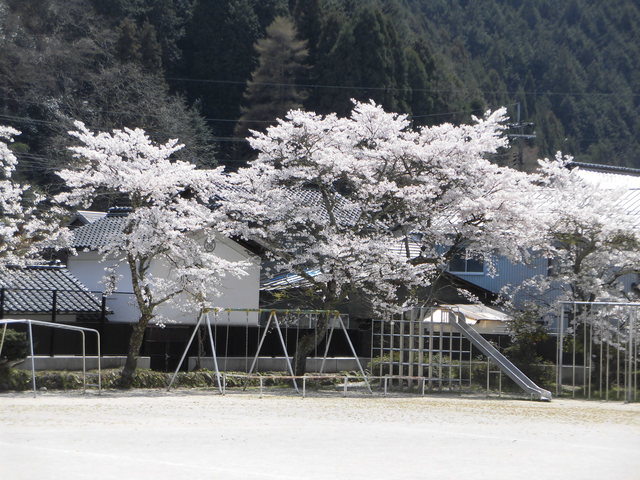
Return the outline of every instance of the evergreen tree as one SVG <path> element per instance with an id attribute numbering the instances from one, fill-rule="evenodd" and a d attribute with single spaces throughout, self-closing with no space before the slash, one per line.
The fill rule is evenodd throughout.
<path id="1" fill-rule="evenodd" d="M 161 69 L 162 59 L 162 52 L 160 44 L 157 39 L 156 30 L 149 22 L 144 22 L 139 32 L 140 46 L 140 53 L 141 61 L 144 67 L 151 71 L 155 71 Z"/>
<path id="2" fill-rule="evenodd" d="M 249 129 L 262 130 L 270 123 L 274 123 L 275 119 L 284 117 L 289 110 L 301 107 L 307 94 L 296 85 L 299 76 L 306 68 L 305 63 L 308 53 L 306 40 L 298 40 L 295 26 L 290 18 L 284 17 L 277 17 L 267 29 L 266 37 L 258 41 L 255 46 L 259 61 L 258 66 L 247 83 L 247 88 L 244 95 L 246 105 L 236 127 L 236 135 L 244 137 L 248 134 Z"/>
<path id="3" fill-rule="evenodd" d="M 139 36 L 137 27 L 134 21 L 129 18 L 125 18 L 120 24 L 118 28 L 118 39 L 116 45 L 116 57 L 122 62 L 139 62 L 142 58 L 140 50 L 141 48 Z"/>
<path id="4" fill-rule="evenodd" d="M 255 66 L 255 53 L 253 47 L 255 43 L 261 36 L 260 23 L 250 0 L 218 0 L 214 2 L 200 1 L 195 7 L 193 16 L 187 27 L 186 37 L 182 43 L 182 48 L 184 61 L 181 76 L 205 81 L 176 83 L 176 87 L 184 89 L 191 100 L 200 100 L 204 117 L 216 119 L 237 119 L 240 114 L 240 106 L 245 83 Z M 217 122 L 212 125 L 216 134 L 223 136 L 231 136 L 233 132 L 233 123 Z M 214 83 L 218 80 L 232 83 Z"/>
<path id="5" fill-rule="evenodd" d="M 366 6 L 358 11 L 352 20 L 344 22 L 335 43 L 323 62 L 318 82 L 328 85 L 350 86 L 354 88 L 331 89 L 319 93 L 323 97 L 318 100 L 319 111 L 324 112 L 333 110 L 340 114 L 345 114 L 351 110 L 351 98 L 361 100 L 372 99 L 391 110 L 407 111 L 405 97 L 408 92 L 406 81 L 406 60 L 404 56 L 404 48 L 399 40 L 391 22 L 379 9 L 372 6 Z"/>

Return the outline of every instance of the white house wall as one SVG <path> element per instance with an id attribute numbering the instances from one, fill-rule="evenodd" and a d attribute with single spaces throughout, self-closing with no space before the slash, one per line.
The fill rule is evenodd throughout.
<path id="1" fill-rule="evenodd" d="M 119 323 L 130 323 L 138 321 L 139 313 L 132 292 L 132 285 L 129 270 L 127 264 L 118 264 L 114 271 L 120 278 L 116 292 L 106 298 L 106 309 L 114 313 L 108 315 L 108 321 Z M 113 262 L 101 262 L 102 256 L 94 251 L 80 251 L 77 255 L 69 257 L 67 263 L 68 270 L 91 291 L 104 292 L 105 288 L 102 280 L 105 274 L 105 267 L 112 266 Z"/>
<path id="2" fill-rule="evenodd" d="M 247 275 L 242 276 L 226 275 L 216 287 L 220 294 L 209 293 L 207 302 L 211 307 L 224 308 L 247 309 L 257 310 L 259 305 L 260 267 L 259 259 L 234 241 L 218 236 L 216 240 L 215 254 L 222 259 L 229 261 L 249 261 L 250 265 L 247 271 Z M 245 326 L 258 324 L 258 312 L 233 312 L 225 313 L 216 315 L 211 313 L 210 319 L 216 323 Z M 196 322 L 198 312 L 185 312 L 173 305 L 158 307 L 158 313 L 174 322 L 182 324 L 192 324 Z M 160 262 L 154 262 L 151 267 L 149 273 L 160 278 L 167 278 L 171 275 L 169 266 Z M 175 303 L 180 304 L 179 296 Z"/>
<path id="3" fill-rule="evenodd" d="M 245 276 L 239 277 L 228 275 L 222 280 L 218 288 L 220 295 L 211 295 L 208 299 L 211 306 L 226 308 L 259 309 L 260 260 L 234 241 L 224 238 L 218 238 L 215 252 L 223 259 L 231 261 L 250 260 L 250 265 Z M 121 276 L 116 290 L 107 299 L 107 309 L 114 312 L 108 316 L 108 321 L 116 323 L 132 323 L 138 321 L 139 313 L 133 294 L 130 272 L 127 265 L 123 263 L 116 266 L 116 273 Z M 89 289 L 95 291 L 104 291 L 102 280 L 105 274 L 104 267 L 112 265 L 108 262 L 101 262 L 101 255 L 94 251 L 87 251 L 68 258 L 68 270 Z M 158 312 L 170 320 L 169 324 L 194 324 L 197 319 L 197 311 L 185 312 L 171 306 L 160 306 Z M 229 314 L 219 315 L 217 319 L 218 323 L 234 325 L 258 325 L 258 316 L 257 312 L 234 312 Z M 150 268 L 150 273 L 166 279 L 170 274 L 170 268 L 155 261 Z M 211 315 L 212 322 L 217 320 L 215 315 Z"/>

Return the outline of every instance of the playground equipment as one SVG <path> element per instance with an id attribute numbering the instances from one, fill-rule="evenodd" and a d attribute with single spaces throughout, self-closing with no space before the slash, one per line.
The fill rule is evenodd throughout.
<path id="1" fill-rule="evenodd" d="M 479 349 L 482 353 L 496 363 L 500 369 L 504 373 L 533 398 L 549 401 L 552 397 L 551 393 L 547 390 L 541 388 L 537 385 L 523 373 L 511 362 L 503 355 L 489 342 L 485 339 L 471 327 L 467 325 L 463 314 L 451 311 L 449 315 L 449 323 L 463 335 L 472 342 L 475 347 Z"/>
<path id="2" fill-rule="evenodd" d="M 212 331 L 212 323 L 211 315 L 214 315 L 213 324 L 219 324 L 219 316 L 236 312 L 243 312 L 247 313 L 256 312 L 260 314 L 266 313 L 268 317 L 264 327 L 250 367 L 244 377 L 251 378 L 259 358 L 265 339 L 269 333 L 275 331 L 279 338 L 289 375 L 285 377 L 291 380 L 296 391 L 300 393 L 297 380 L 301 377 L 295 376 L 291 363 L 287 343 L 282 333 L 283 327 L 295 326 L 299 329 L 302 322 L 308 328 L 312 328 L 317 332 L 316 328 L 320 315 L 326 315 L 329 319 L 329 327 L 326 333 L 325 348 L 319 373 L 323 373 L 329 349 L 336 326 L 342 330 L 367 388 L 371 392 L 370 385 L 364 370 L 349 336 L 343 319 L 339 312 L 335 311 L 319 310 L 261 309 L 248 309 L 218 308 L 212 307 L 201 311 L 197 322 L 167 389 L 170 390 L 201 325 L 206 325 L 219 392 L 224 394 L 225 388 L 219 366 L 216 352 L 214 335 Z M 245 337 L 246 347 L 245 358 L 249 359 L 248 332 Z M 226 335 L 227 342 L 230 336 Z M 262 389 L 262 379 L 260 384 Z"/>
<path id="3" fill-rule="evenodd" d="M 8 324 L 27 324 L 29 342 L 32 377 L 33 396 L 36 396 L 35 360 L 34 349 L 34 339 L 32 325 L 47 327 L 80 332 L 82 337 L 83 393 L 86 393 L 86 386 L 96 386 L 101 394 L 102 387 L 100 357 L 100 334 L 97 330 L 89 328 L 60 324 L 27 319 L 11 319 L 9 320 L 0 320 L 0 325 L 3 325 L 3 329 L 2 336 L 0 340 L 0 355 L 1 355 Z M 97 338 L 97 365 L 98 373 L 97 375 L 98 383 L 94 385 L 87 384 L 86 361 L 86 339 L 85 332 L 91 332 L 96 334 Z"/>
<path id="4" fill-rule="evenodd" d="M 640 303 L 634 302 L 596 302 L 564 301 L 560 303 L 559 321 L 557 326 L 556 375 L 557 394 L 563 393 L 569 387 L 572 396 L 580 395 L 590 399 L 595 396 L 600 399 L 609 400 L 613 396 L 618 400 L 623 399 L 628 402 L 637 401 L 638 379 L 638 362 L 640 354 L 640 325 L 637 319 Z M 571 380 L 566 386 L 563 381 L 569 368 Z"/>
<path id="5" fill-rule="evenodd" d="M 471 386 L 472 371 L 478 362 L 474 360 L 474 348 L 486 356 L 487 392 L 490 385 L 490 375 L 504 373 L 510 378 L 533 399 L 551 400 L 551 393 L 535 384 L 489 342 L 466 323 L 465 315 L 454 308 L 439 307 L 441 322 L 434 321 L 434 308 L 420 307 L 395 317 L 376 321 L 372 329 L 372 357 L 380 358 L 378 376 L 386 375 L 390 382 L 397 381 L 409 384 L 413 381 L 419 381 L 422 389 L 426 388 L 430 391 L 435 388 L 441 389 L 446 386 L 462 390 L 463 385 Z M 498 367 L 497 371 L 491 369 L 492 364 Z M 501 391 L 501 376 L 499 382 Z"/>

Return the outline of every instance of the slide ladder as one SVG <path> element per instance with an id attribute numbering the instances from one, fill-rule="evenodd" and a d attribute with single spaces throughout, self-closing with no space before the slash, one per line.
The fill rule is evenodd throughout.
<path id="1" fill-rule="evenodd" d="M 546 401 L 550 401 L 552 397 L 550 392 L 538 386 L 501 353 L 489 342 L 470 326 L 466 322 L 465 316 L 462 313 L 451 311 L 449 317 L 449 323 L 485 355 L 493 360 L 506 375 L 510 378 L 521 388 L 533 398 Z"/>

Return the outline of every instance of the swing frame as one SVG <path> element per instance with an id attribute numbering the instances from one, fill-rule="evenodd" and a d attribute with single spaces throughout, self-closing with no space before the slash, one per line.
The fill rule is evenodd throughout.
<path id="1" fill-rule="evenodd" d="M 180 360 L 167 388 L 167 392 L 170 390 L 201 325 L 206 325 L 209 338 L 218 390 L 221 394 L 225 393 L 216 353 L 214 336 L 212 332 L 210 313 L 217 319 L 220 313 L 247 312 L 268 313 L 268 318 L 260 339 L 258 346 L 247 375 L 251 375 L 256 367 L 263 344 L 272 325 L 277 333 L 292 381 L 296 392 L 300 393 L 293 370 L 285 339 L 282 333 L 282 327 L 277 315 L 304 315 L 315 316 L 315 324 L 320 314 L 330 316 L 330 327 L 327 335 L 327 339 L 319 374 L 323 372 L 334 331 L 337 325 L 344 332 L 347 342 L 370 393 L 372 392 L 368 378 L 357 355 L 353 344 L 349 336 L 344 322 L 339 312 L 330 310 L 270 309 L 248 309 L 212 307 L 202 309 L 199 313 L 198 318 L 192 334 L 185 348 Z M 248 358 L 248 332 L 247 331 L 245 343 L 247 347 L 244 357 Z M 229 335 L 227 330 L 227 337 L 225 341 L 228 348 L 228 341 Z"/>

